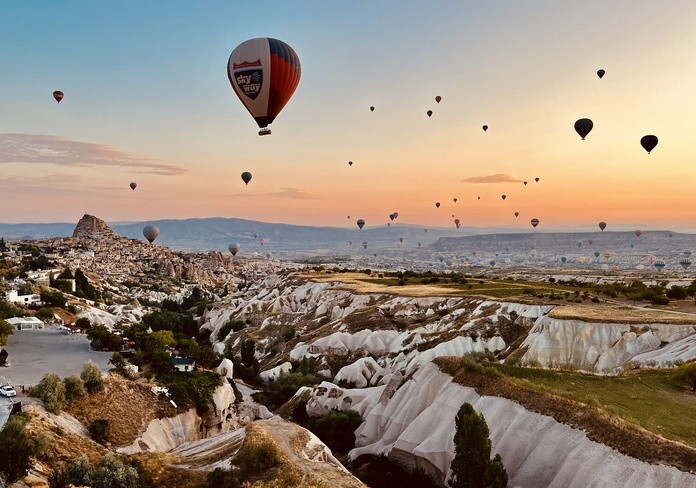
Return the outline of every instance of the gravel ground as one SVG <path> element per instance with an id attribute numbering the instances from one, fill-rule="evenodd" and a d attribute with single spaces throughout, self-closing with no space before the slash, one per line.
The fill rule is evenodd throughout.
<path id="1" fill-rule="evenodd" d="M 9 352 L 8 360 L 9 366 L 0 368 L 0 375 L 4 376 L 21 395 L 21 386 L 36 385 L 45 374 L 51 372 L 57 373 L 63 378 L 67 376 L 80 374 L 85 363 L 91 359 L 105 372 L 109 369 L 108 362 L 111 357 L 112 352 L 97 352 L 90 350 L 89 341 L 85 335 L 70 335 L 60 331 L 56 327 L 48 326 L 44 329 L 16 331 L 8 339 L 8 343 L 5 349 Z"/>

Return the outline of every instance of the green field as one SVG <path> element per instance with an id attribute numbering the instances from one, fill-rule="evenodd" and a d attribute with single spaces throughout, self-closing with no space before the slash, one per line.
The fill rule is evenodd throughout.
<path id="1" fill-rule="evenodd" d="M 696 394 L 686 390 L 675 388 L 669 381 L 670 371 L 647 370 L 635 372 L 619 377 L 598 376 L 525 368 L 503 365 L 494 366 L 518 385 L 540 392 L 553 394 L 600 408 L 629 422 L 640 426 L 671 440 L 679 441 L 696 448 Z"/>

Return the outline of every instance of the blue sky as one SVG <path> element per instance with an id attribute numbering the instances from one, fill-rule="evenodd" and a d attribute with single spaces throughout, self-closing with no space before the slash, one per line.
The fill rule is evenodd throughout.
<path id="1" fill-rule="evenodd" d="M 688 1 L 612 1 L 564 2 L 550 1 L 349 2 L 234 2 L 126 1 L 4 2 L 0 31 L 0 206 L 19 209 L 2 217 L 5 222 L 76 221 L 85 211 L 113 221 L 217 216 L 342 226 L 363 216 L 370 225 L 385 225 L 388 214 L 398 210 L 404 222 L 431 225 L 450 225 L 454 214 L 466 225 L 528 226 L 533 216 L 549 226 L 594 227 L 599 220 L 626 227 L 695 229 L 691 213 L 696 197 L 691 191 L 696 70 L 696 4 Z M 273 36 L 292 45 L 302 61 L 302 78 L 296 93 L 272 126 L 273 136 L 258 138 L 256 126 L 230 88 L 224 67 L 232 49 L 247 38 Z M 582 145 L 571 127 L 580 116 L 593 118 L 596 127 Z M 636 142 L 649 132 L 660 136 L 660 144 L 649 157 Z M 466 180 L 498 174 L 512 175 L 513 183 L 474 184 Z M 238 175 L 250 170 L 255 178 L 245 187 Z M 59 106 L 50 96 L 56 88 L 66 93 Z M 523 187 L 520 181 L 542 176 L 540 185 Z M 594 73 L 601 67 L 608 72 L 602 81 Z M 127 187 L 130 181 L 139 182 L 135 193 Z M 438 213 L 434 201 L 444 202 Z"/>

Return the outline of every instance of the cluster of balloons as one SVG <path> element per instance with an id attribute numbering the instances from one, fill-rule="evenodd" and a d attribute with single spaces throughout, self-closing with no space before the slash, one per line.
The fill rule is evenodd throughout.
<path id="1" fill-rule="evenodd" d="M 576 131 L 583 141 L 586 137 L 592 130 L 594 125 L 592 120 L 588 118 L 581 118 L 576 121 L 574 125 L 575 132 Z M 658 145 L 658 137 L 654 135 L 645 135 L 640 140 L 640 145 L 646 150 L 648 154 Z"/>

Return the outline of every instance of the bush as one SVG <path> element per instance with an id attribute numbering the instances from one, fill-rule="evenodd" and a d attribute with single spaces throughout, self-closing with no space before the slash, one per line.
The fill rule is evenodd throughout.
<path id="1" fill-rule="evenodd" d="M 1 349 L 3 350 L 0 350 L 0 367 L 6 366 L 9 353 L 5 349 Z"/>
<path id="2" fill-rule="evenodd" d="M 421 471 L 410 473 L 406 471 L 386 456 L 382 455 L 377 456 L 365 455 L 359 457 L 355 462 L 354 467 L 354 471 L 357 477 L 365 484 L 373 488 L 411 487 L 426 488 L 435 488 L 437 485 L 426 475 Z"/>
<path id="3" fill-rule="evenodd" d="M 65 386 L 60 377 L 55 373 L 48 373 L 43 376 L 38 385 L 30 390 L 31 395 L 41 399 L 45 406 L 46 410 L 57 415 L 67 406 L 67 402 L 65 394 Z"/>
<path id="4" fill-rule="evenodd" d="M 105 444 L 108 439 L 110 428 L 109 420 L 105 419 L 97 419 L 92 422 L 89 426 L 88 430 L 94 441 L 100 444 Z"/>
<path id="5" fill-rule="evenodd" d="M 84 382 L 84 385 L 87 391 L 92 394 L 103 390 L 104 388 L 101 370 L 97 364 L 90 360 L 83 367 L 80 377 Z"/>
<path id="6" fill-rule="evenodd" d="M 321 383 L 322 378 L 314 374 L 289 373 L 282 375 L 274 381 L 268 383 L 264 392 L 259 394 L 255 394 L 254 398 L 273 409 L 280 407 L 290 399 L 297 391 L 300 387 L 307 386 L 312 386 Z"/>
<path id="7" fill-rule="evenodd" d="M 318 419 L 310 419 L 306 427 L 315 434 L 330 448 L 333 453 L 346 454 L 355 447 L 355 430 L 362 424 L 362 419 L 359 413 L 352 410 L 339 411 L 334 409 Z"/>
<path id="8" fill-rule="evenodd" d="M 686 385 L 692 389 L 692 391 L 696 393 L 696 362 L 692 362 L 681 365 L 672 372 L 671 378 L 672 382 L 679 386 L 683 386 Z"/>
<path id="9" fill-rule="evenodd" d="M 73 376 L 66 377 L 63 381 L 65 392 L 65 397 L 67 404 L 72 404 L 76 400 L 81 397 L 85 396 L 87 393 L 84 383 L 82 379 L 78 377 L 73 375 Z"/>
<path id="10" fill-rule="evenodd" d="M 25 432 L 25 427 L 28 421 L 28 417 L 24 414 L 20 414 L 11 416 L 0 433 L 0 472 L 3 476 L 6 482 L 13 483 L 26 476 L 32 464 L 32 457 L 36 452 L 34 444 L 31 437 Z"/>

